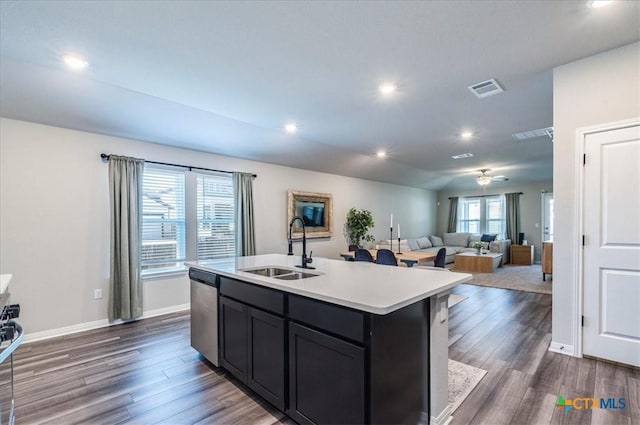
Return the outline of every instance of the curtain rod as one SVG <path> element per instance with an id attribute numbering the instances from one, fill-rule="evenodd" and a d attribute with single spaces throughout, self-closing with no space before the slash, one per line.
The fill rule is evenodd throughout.
<path id="1" fill-rule="evenodd" d="M 503 194 L 493 194 L 491 195 L 485 195 L 467 196 L 462 196 L 458 198 L 481 198 L 486 197 L 499 196 Z M 522 195 L 523 193 L 524 192 L 519 192 L 516 194 Z M 451 197 L 447 198 L 450 200 L 453 198 Z"/>
<path id="2" fill-rule="evenodd" d="M 200 167 L 183 165 L 170 163 L 145 160 L 143 160 L 147 163 L 162 165 L 178 167 L 185 168 L 189 169 L 189 171 L 196 170 L 201 170 L 217 172 L 231 174 L 234 172 L 229 171 Z M 101 153 L 99 157 L 105 161 L 109 160 L 110 154 Z M 256 174 L 252 174 L 252 177 L 256 178 L 257 176 Z"/>

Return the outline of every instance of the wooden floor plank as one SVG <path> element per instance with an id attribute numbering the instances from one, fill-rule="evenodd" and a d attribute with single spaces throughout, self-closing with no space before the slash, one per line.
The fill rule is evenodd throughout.
<path id="1" fill-rule="evenodd" d="M 556 397 L 548 393 L 535 390 L 529 387 L 526 392 L 515 413 L 511 419 L 511 424 L 549 424 L 553 415 L 555 407 Z"/>
<path id="2" fill-rule="evenodd" d="M 190 347 L 189 312 L 186 311 L 22 345 L 16 353 L 16 400 L 17 424 L 46 423 L 67 424 L 168 423 L 290 425 L 294 423 L 219 368 L 214 368 Z M 551 295 L 459 284 L 452 292 L 470 297 L 450 310 L 450 358 L 483 368 L 488 372 L 455 413 L 452 425 L 476 423 L 491 425 L 503 423 L 524 424 L 555 424 L 640 423 L 640 372 L 593 359 L 577 359 L 548 351 L 551 335 Z M 565 397 L 626 397 L 626 411 L 588 410 L 565 412 L 553 406 L 559 394 Z"/>

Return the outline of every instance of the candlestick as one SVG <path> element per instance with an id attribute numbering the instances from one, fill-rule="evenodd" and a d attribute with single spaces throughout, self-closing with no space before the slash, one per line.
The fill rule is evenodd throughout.
<path id="1" fill-rule="evenodd" d="M 390 230 L 390 249 L 393 253 L 393 228 L 391 225 Z"/>
<path id="2" fill-rule="evenodd" d="M 399 236 L 398 238 L 398 250 L 396 254 L 401 255 L 402 255 L 402 252 L 400 250 L 400 242 L 401 240 Z"/>

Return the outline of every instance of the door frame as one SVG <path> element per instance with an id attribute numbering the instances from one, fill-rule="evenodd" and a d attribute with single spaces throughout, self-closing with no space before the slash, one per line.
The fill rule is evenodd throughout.
<path id="1" fill-rule="evenodd" d="M 581 317 L 584 312 L 584 271 L 583 267 L 584 259 L 584 252 L 582 242 L 582 236 L 584 232 L 584 187 L 585 167 L 579 165 L 584 160 L 586 137 L 591 134 L 627 128 L 630 127 L 640 125 L 640 117 L 630 119 L 584 127 L 576 128 L 575 145 L 575 159 L 577 166 L 575 170 L 575 176 L 576 188 L 574 198 L 576 207 L 575 211 L 574 230 L 576 236 L 574 242 L 574 270 L 576 278 L 574 280 L 574 295 L 575 299 L 573 319 L 574 323 L 573 329 L 574 333 L 573 338 L 574 356 L 583 358 L 583 330 L 581 322 Z"/>
<path id="2" fill-rule="evenodd" d="M 545 195 L 546 196 L 550 194 L 553 195 L 553 190 L 549 191 L 543 190 L 541 192 L 541 214 L 540 239 L 541 243 L 546 241 L 545 240 L 545 234 L 544 227 L 546 220 Z"/>

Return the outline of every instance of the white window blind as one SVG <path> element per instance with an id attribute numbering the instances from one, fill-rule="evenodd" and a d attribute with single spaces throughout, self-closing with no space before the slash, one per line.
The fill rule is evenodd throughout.
<path id="1" fill-rule="evenodd" d="M 175 171 L 145 166 L 143 181 L 142 218 L 142 239 L 141 266 L 143 271 L 181 268 L 185 259 L 185 173 Z"/>
<path id="2" fill-rule="evenodd" d="M 490 196 L 492 197 L 472 198 L 464 198 L 459 201 L 458 212 L 459 210 L 457 231 L 462 232 L 479 233 L 496 234 L 500 237 L 504 237 L 505 227 L 505 200 L 504 196 Z"/>
<path id="3" fill-rule="evenodd" d="M 197 194 L 196 198 L 197 210 L 197 260 L 202 260 L 235 256 L 234 206 L 233 183 L 230 175 L 211 175 L 198 174 L 197 179 Z"/>
<path id="4" fill-rule="evenodd" d="M 481 231 L 480 227 L 481 217 L 480 199 L 462 199 L 460 203 L 458 222 L 458 232 L 480 233 Z"/>
<path id="5" fill-rule="evenodd" d="M 485 233 L 492 234 L 497 234 L 502 237 L 504 235 L 505 227 L 505 204 L 504 197 L 500 196 L 494 197 L 486 198 L 486 226 Z"/>

